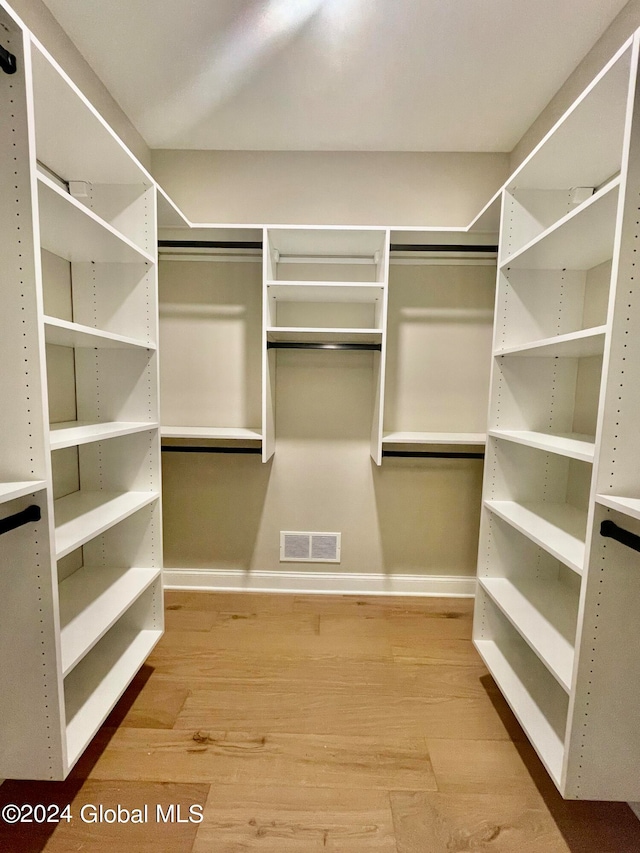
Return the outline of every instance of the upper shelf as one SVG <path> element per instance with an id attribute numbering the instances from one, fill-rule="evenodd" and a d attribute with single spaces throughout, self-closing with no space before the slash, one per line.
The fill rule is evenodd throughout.
<path id="1" fill-rule="evenodd" d="M 0 482 L 0 503 L 7 502 L 40 491 L 46 487 L 46 482 L 41 480 L 34 481 Z"/>
<path id="2" fill-rule="evenodd" d="M 262 441 L 261 431 L 244 428 L 220 427 L 197 426 L 161 426 L 161 438 L 180 439 L 226 440 L 236 441 Z"/>
<path id="3" fill-rule="evenodd" d="M 435 445 L 479 445 L 484 446 L 486 442 L 486 433 L 438 432 L 414 432 L 400 431 L 396 432 L 385 433 L 382 440 L 382 444 Z"/>
<path id="4" fill-rule="evenodd" d="M 542 140 L 514 174 L 508 184 L 508 188 L 552 189 L 599 185 L 620 170 L 628 99 L 632 48 L 630 39 L 620 49 L 603 70 Z"/>
<path id="5" fill-rule="evenodd" d="M 156 349 L 155 345 L 141 340 L 101 330 L 45 315 L 45 339 L 48 344 L 69 347 L 104 349 L 117 348 L 115 349 L 130 348 L 152 350 Z"/>
<path id="6" fill-rule="evenodd" d="M 595 437 L 576 433 L 564 434 L 553 434 L 534 431 L 493 429 L 488 432 L 490 436 L 503 440 L 509 441 L 582 461 L 593 462 L 595 450 Z"/>
<path id="7" fill-rule="evenodd" d="M 40 45 L 33 41 L 32 46 L 32 57 L 36 147 L 36 156 L 43 164 L 66 180 L 77 180 L 108 184 L 152 184 L 149 176 L 77 87 Z"/>
<path id="8" fill-rule="evenodd" d="M 267 281 L 268 297 L 277 301 L 308 302 L 320 303 L 324 302 L 343 303 L 373 303 L 383 298 L 384 288 L 382 284 L 342 282 L 313 282 L 291 281 L 284 282 L 272 281 Z"/>
<path id="9" fill-rule="evenodd" d="M 502 348 L 495 351 L 495 356 L 538 357 L 578 357 L 586 357 L 599 355 L 603 353 L 606 326 L 600 326 L 556 336 L 520 345 Z"/>
<path id="10" fill-rule="evenodd" d="M 613 245 L 620 179 L 616 177 L 586 201 L 536 237 L 501 263 L 501 268 L 528 269 L 557 269 L 588 270 L 611 258 L 613 253 Z"/>
<path id="11" fill-rule="evenodd" d="M 286 327 L 266 327 L 267 342 L 316 343 L 371 343 L 380 344 L 382 340 L 382 331 L 378 329 L 344 328 Z"/>
<path id="12" fill-rule="evenodd" d="M 89 262 L 154 263 L 154 258 L 136 246 L 133 242 L 57 186 L 53 181 L 39 172 L 38 176 L 38 194 L 40 214 L 41 246 L 60 257 L 73 262 Z"/>
<path id="13" fill-rule="evenodd" d="M 597 494 L 596 499 L 597 503 L 621 513 L 640 520 L 640 499 L 606 494 Z"/>

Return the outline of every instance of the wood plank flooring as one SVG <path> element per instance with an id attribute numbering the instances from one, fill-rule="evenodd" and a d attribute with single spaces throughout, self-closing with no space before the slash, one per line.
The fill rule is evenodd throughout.
<path id="1" fill-rule="evenodd" d="M 241 853 L 484 853 L 639 853 L 640 823 L 625 804 L 563 802 L 471 645 L 471 600 L 223 594 L 171 592 L 166 595 L 167 632 L 66 783 L 5 782 L 0 788 L 0 803 L 71 804 L 71 823 L 0 825 L 0 850 L 9 853 L 122 853 Z M 78 819 L 83 806 L 133 810 L 148 806 L 147 823 L 87 823 Z M 173 821 L 161 819 L 174 804 Z"/>

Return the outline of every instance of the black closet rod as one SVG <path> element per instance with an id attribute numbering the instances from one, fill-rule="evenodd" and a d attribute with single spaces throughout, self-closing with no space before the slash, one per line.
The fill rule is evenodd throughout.
<path id="1" fill-rule="evenodd" d="M 41 520 L 41 511 L 39 506 L 35 505 L 30 505 L 25 509 L 12 515 L 0 520 L 0 535 L 4 534 L 31 522 L 35 522 Z"/>
<path id="2" fill-rule="evenodd" d="M 474 244 L 404 244 L 390 243 L 390 252 L 441 252 L 482 253 L 495 254 L 498 250 L 498 245 Z"/>
<path id="3" fill-rule="evenodd" d="M 262 249 L 263 245 L 262 241 L 230 241 L 216 240 L 212 241 L 198 240 L 158 240 L 158 248 L 199 248 L 222 249 L 236 249 L 240 250 L 253 249 Z"/>
<path id="4" fill-rule="evenodd" d="M 16 57 L 7 50 L 0 44 L 0 68 L 6 73 L 10 75 L 16 73 L 17 69 Z"/>
<path id="5" fill-rule="evenodd" d="M 243 447 L 197 446 L 190 445 L 186 446 L 172 445 L 162 445 L 160 449 L 164 452 L 191 453 L 214 453 L 237 454 L 261 454 L 261 447 Z"/>
<path id="6" fill-rule="evenodd" d="M 277 342 L 267 341 L 267 349 L 297 349 L 330 350 L 348 350 L 371 351 L 381 351 L 382 347 L 381 343 L 347 343 L 349 342 L 335 343 L 305 342 Z"/>
<path id="7" fill-rule="evenodd" d="M 614 539 L 624 545 L 636 551 L 640 552 L 640 536 L 637 535 L 620 527 L 614 522 L 610 520 L 606 520 L 601 523 L 600 533 L 602 537 Z"/>
<path id="8" fill-rule="evenodd" d="M 413 458 L 431 458 L 454 459 L 484 459 L 485 454 L 480 452 L 450 451 L 405 451 L 383 450 L 382 455 L 384 457 Z"/>

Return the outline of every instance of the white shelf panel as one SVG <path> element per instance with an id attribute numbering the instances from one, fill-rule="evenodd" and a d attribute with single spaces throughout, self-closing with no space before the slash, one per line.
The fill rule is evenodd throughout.
<path id="1" fill-rule="evenodd" d="M 155 350 L 155 345 L 142 340 L 96 329 L 90 327 L 45 315 L 45 339 L 48 344 L 70 347 L 87 348 L 131 348 Z"/>
<path id="2" fill-rule="evenodd" d="M 74 764 L 161 637 L 161 630 L 149 629 L 126 633 L 115 626 L 74 669 L 65 681 L 65 699 L 67 714 L 67 725 L 66 729 L 68 762 L 70 766 Z"/>
<path id="3" fill-rule="evenodd" d="M 524 344 L 500 349 L 495 351 L 494 356 L 549 357 L 586 357 L 603 354 L 603 350 L 606 331 L 606 326 L 600 326 L 556 336 Z"/>
<path id="4" fill-rule="evenodd" d="M 277 301 L 308 302 L 319 303 L 372 303 L 383 298 L 384 290 L 383 286 L 369 283 L 325 282 L 304 282 L 300 281 L 282 282 L 267 281 L 268 293 L 269 298 L 273 298 Z"/>
<path id="5" fill-rule="evenodd" d="M 620 179 L 616 178 L 587 200 L 508 258 L 501 264 L 501 268 L 589 270 L 612 257 Z"/>
<path id="6" fill-rule="evenodd" d="M 516 586 L 507 578 L 478 578 L 480 584 L 498 607 L 549 670 L 566 692 L 570 693 L 572 677 L 578 600 L 576 595 L 563 584 L 556 582 L 546 586 L 539 582 L 522 583 Z"/>
<path id="7" fill-rule="evenodd" d="M 159 495 L 155 492 L 93 492 L 77 491 L 55 501 L 54 508 L 56 523 L 55 537 L 56 541 L 56 555 L 59 559 L 157 499 Z"/>
<path id="8" fill-rule="evenodd" d="M 61 656 L 64 678 L 96 644 L 125 612 L 161 573 L 159 568 L 127 568 L 83 567 L 63 581 L 59 588 L 61 636 Z"/>
<path id="9" fill-rule="evenodd" d="M 36 150 L 38 159 L 51 169 L 68 180 L 84 180 L 96 183 L 113 184 L 135 184 L 150 183 L 150 179 L 111 129 L 66 75 L 34 44 L 32 52 L 34 105 L 35 111 Z"/>
<path id="10" fill-rule="evenodd" d="M 476 648 L 522 727 L 531 741 L 539 756 L 556 785 L 560 785 L 564 751 L 564 745 L 545 714 L 536 701 L 528 684 L 523 683 L 521 678 L 495 642 L 490 640 L 475 640 L 474 644 Z"/>
<path id="11" fill-rule="evenodd" d="M 107 422 L 101 423 L 79 422 L 61 422 L 50 426 L 50 449 L 55 450 L 150 430 L 158 427 L 158 423 L 144 422 Z"/>
<path id="12" fill-rule="evenodd" d="M 26 496 L 46 488 L 46 481 L 40 480 L 34 481 L 0 482 L 0 503 L 7 502 L 22 497 Z"/>
<path id="13" fill-rule="evenodd" d="M 489 435 L 496 438 L 587 462 L 593 462 L 595 450 L 595 437 L 576 433 L 566 434 L 550 434 L 532 431 L 515 430 L 502 430 L 494 429 L 489 431 Z"/>
<path id="14" fill-rule="evenodd" d="M 382 343 L 382 330 L 376 329 L 291 327 L 267 327 L 267 341 L 278 342 L 310 342 L 333 343 Z"/>
<path id="15" fill-rule="evenodd" d="M 494 513 L 578 574 L 582 574 L 585 554 L 586 513 L 568 504 L 535 502 L 531 503 L 520 503 L 513 501 L 487 500 L 484 505 Z"/>
<path id="16" fill-rule="evenodd" d="M 243 428 L 237 428 L 177 426 L 161 426 L 161 438 L 190 439 L 206 439 L 215 440 L 219 439 L 235 441 L 262 441 L 261 431 Z"/>
<path id="17" fill-rule="evenodd" d="M 447 445 L 480 445 L 484 446 L 486 442 L 486 433 L 430 432 L 401 432 L 385 433 L 382 440 L 382 444 L 404 444 L 415 445 L 424 444 Z"/>
<path id="18" fill-rule="evenodd" d="M 596 496 L 596 501 L 601 505 L 607 507 L 634 518 L 640 520 L 640 499 L 623 497 L 619 496 L 600 494 Z"/>
<path id="19" fill-rule="evenodd" d="M 76 262 L 89 262 L 154 263 L 154 258 L 136 246 L 133 242 L 57 186 L 52 180 L 38 173 L 38 193 L 40 217 L 40 235 L 42 247 L 69 261 Z"/>

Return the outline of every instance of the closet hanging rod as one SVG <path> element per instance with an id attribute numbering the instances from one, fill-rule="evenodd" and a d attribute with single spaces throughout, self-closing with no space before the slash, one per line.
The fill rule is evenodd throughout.
<path id="1" fill-rule="evenodd" d="M 390 243 L 390 252 L 449 252 L 497 254 L 498 249 L 498 245 L 474 244 L 404 244 Z"/>
<path id="2" fill-rule="evenodd" d="M 160 449 L 164 452 L 193 453 L 214 453 L 237 454 L 261 454 L 262 451 L 260 447 L 201 446 L 187 445 L 189 446 L 169 445 L 162 445 Z"/>
<path id="3" fill-rule="evenodd" d="M 25 509 L 12 515 L 0 520 L 0 535 L 1 535 L 27 524 L 27 523 L 39 521 L 41 518 L 41 510 L 39 506 L 35 505 L 30 505 Z"/>
<path id="4" fill-rule="evenodd" d="M 454 459 L 484 459 L 485 454 L 481 452 L 449 451 L 404 451 L 382 450 L 382 457 L 411 458 L 431 458 Z"/>
<path id="5" fill-rule="evenodd" d="M 626 530 L 610 520 L 605 520 L 601 523 L 600 534 L 606 538 L 612 538 L 633 550 L 640 552 L 640 536 Z"/>
<path id="6" fill-rule="evenodd" d="M 204 249 L 208 248 L 215 249 L 262 250 L 263 246 L 262 241 L 235 241 L 213 240 L 158 240 L 158 248 L 200 248 Z"/>
<path id="7" fill-rule="evenodd" d="M 350 342 L 336 343 L 306 342 L 277 342 L 267 341 L 267 349 L 303 349 L 326 350 L 348 350 L 371 351 L 381 351 L 382 347 L 381 343 L 348 343 Z"/>
<path id="8" fill-rule="evenodd" d="M 7 50 L 0 44 L 0 66 L 5 73 L 10 75 L 16 73 L 17 69 L 16 57 Z"/>

